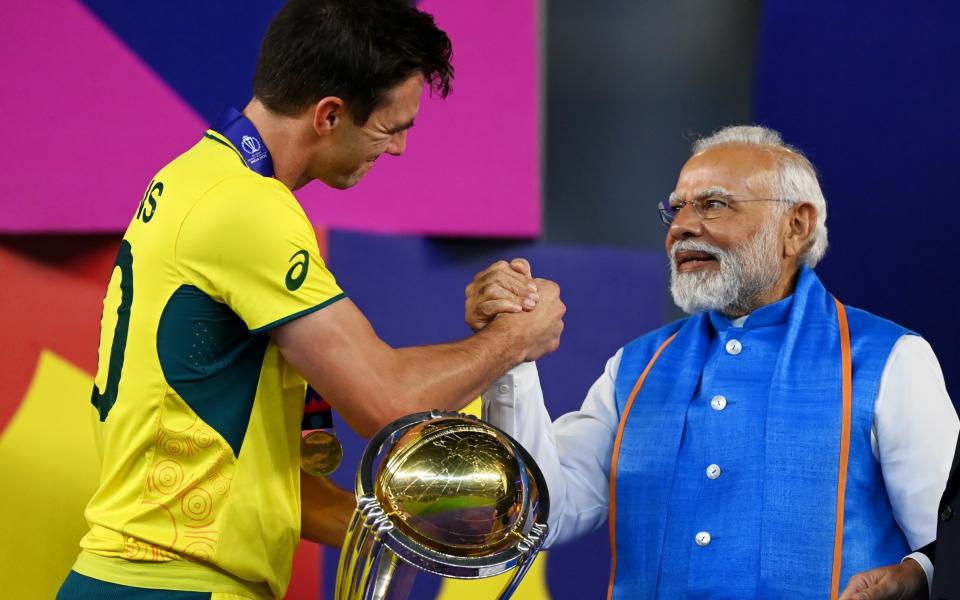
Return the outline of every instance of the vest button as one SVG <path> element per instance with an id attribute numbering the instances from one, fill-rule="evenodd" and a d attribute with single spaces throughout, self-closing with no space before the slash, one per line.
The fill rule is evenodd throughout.
<path id="1" fill-rule="evenodd" d="M 727 399 L 722 395 L 717 395 L 712 398 L 710 403 L 711 407 L 714 411 L 721 411 L 725 409 L 727 404 Z"/>
<path id="2" fill-rule="evenodd" d="M 742 345 L 740 341 L 736 339 L 732 339 L 726 342 L 725 348 L 728 354 L 735 356 L 740 354 L 742 350 Z"/>
<path id="3" fill-rule="evenodd" d="M 721 468 L 716 464 L 710 464 L 706 469 L 706 475 L 709 479 L 714 480 L 720 477 L 721 473 Z"/>
<path id="4" fill-rule="evenodd" d="M 940 521 L 949 521 L 952 517 L 952 507 L 948 505 L 944 508 L 940 514 Z"/>
<path id="5" fill-rule="evenodd" d="M 695 537 L 695 541 L 698 546 L 703 547 L 707 546 L 711 541 L 711 537 L 710 533 L 705 531 L 698 532 Z"/>

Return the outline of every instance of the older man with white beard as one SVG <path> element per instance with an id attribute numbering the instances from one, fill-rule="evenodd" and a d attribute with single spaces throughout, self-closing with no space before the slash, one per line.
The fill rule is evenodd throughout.
<path id="1" fill-rule="evenodd" d="M 534 364 L 520 365 L 493 385 L 482 398 L 485 417 L 518 439 L 534 456 L 547 478 L 551 499 L 549 544 L 563 542 L 600 526 L 608 517 L 613 555 L 608 598 L 832 598 L 853 573 L 895 561 L 934 539 L 938 502 L 949 468 L 959 425 L 931 346 L 919 336 L 893 323 L 838 302 L 812 271 L 827 247 L 826 206 L 813 167 L 799 151 L 784 144 L 777 132 L 759 127 L 729 127 L 697 142 L 660 214 L 669 229 L 666 240 L 674 302 L 692 316 L 643 335 L 617 351 L 589 391 L 581 409 L 550 424 Z M 467 322 L 478 330 L 500 312 L 522 310 L 518 294 L 530 273 L 524 260 L 482 271 L 467 289 Z"/>

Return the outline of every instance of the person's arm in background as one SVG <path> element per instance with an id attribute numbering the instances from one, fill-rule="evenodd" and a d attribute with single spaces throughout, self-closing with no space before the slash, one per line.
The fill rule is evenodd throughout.
<path id="1" fill-rule="evenodd" d="M 873 430 L 871 434 L 875 456 L 880 463 L 894 515 L 912 549 L 919 549 L 900 563 L 864 572 L 852 577 L 841 598 L 845 600 L 919 599 L 928 597 L 933 576 L 932 558 L 939 503 L 949 472 L 960 425 L 955 410 L 946 390 L 941 369 L 930 345 L 918 336 L 908 335 L 901 338 L 894 347 L 885 367 L 877 397 Z"/>

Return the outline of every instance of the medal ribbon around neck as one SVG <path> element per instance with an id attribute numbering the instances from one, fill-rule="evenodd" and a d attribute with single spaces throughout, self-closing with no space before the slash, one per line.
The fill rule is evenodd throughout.
<path id="1" fill-rule="evenodd" d="M 232 107 L 227 109 L 220 118 L 214 130 L 231 142 L 251 170 L 265 177 L 274 177 L 274 169 L 271 155 L 259 132 L 251 121 L 239 111 Z"/>

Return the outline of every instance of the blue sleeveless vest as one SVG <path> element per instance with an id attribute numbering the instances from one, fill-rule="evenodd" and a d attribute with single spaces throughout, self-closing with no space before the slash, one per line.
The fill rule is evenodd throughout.
<path id="1" fill-rule="evenodd" d="M 760 329 L 718 328 L 706 313 L 667 325 L 625 346 L 616 381 L 616 402 L 621 419 L 637 379 L 666 340 L 676 334 L 652 365 L 627 417 L 619 445 L 611 510 L 615 512 L 615 572 L 611 573 L 614 599 L 692 596 L 716 598 L 823 598 L 831 595 L 841 433 L 841 350 L 836 304 L 814 273 L 804 266 L 793 297 L 785 301 L 787 314 L 776 336 L 764 338 Z M 879 382 L 894 343 L 910 331 L 863 311 L 847 307 L 853 371 L 851 427 L 844 510 L 840 590 L 856 572 L 899 561 L 909 550 L 905 537 L 894 520 L 879 465 L 871 451 L 870 434 Z M 716 416 L 752 409 L 747 420 L 728 419 L 729 429 L 712 420 L 713 444 L 732 445 L 730 477 L 747 472 L 750 477 L 724 495 L 709 495 L 724 483 L 724 474 L 704 474 L 711 457 L 703 453 L 703 422 L 710 419 L 713 380 L 721 381 L 728 406 Z M 709 532 L 711 540 L 702 545 L 694 539 L 699 531 Z M 749 407 L 737 398 L 760 399 Z"/>

